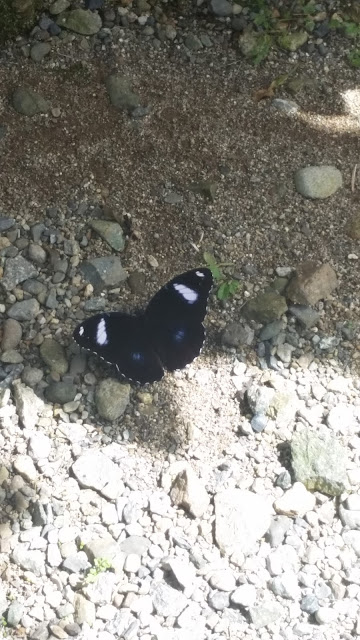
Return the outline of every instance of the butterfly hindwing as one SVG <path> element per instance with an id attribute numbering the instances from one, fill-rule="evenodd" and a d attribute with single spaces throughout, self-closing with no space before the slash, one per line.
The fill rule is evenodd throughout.
<path id="1" fill-rule="evenodd" d="M 122 313 L 114 312 L 99 314 L 83 321 L 75 330 L 74 337 L 80 346 L 94 353 L 109 363 L 116 365 L 118 371 L 128 379 L 142 383 L 158 381 L 162 378 L 164 372 L 158 356 L 153 349 L 141 316 L 137 317 Z"/>

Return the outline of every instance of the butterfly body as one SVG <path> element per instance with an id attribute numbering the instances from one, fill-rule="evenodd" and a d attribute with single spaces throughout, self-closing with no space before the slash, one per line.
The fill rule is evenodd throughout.
<path id="1" fill-rule="evenodd" d="M 164 369 L 171 371 L 183 368 L 199 354 L 204 340 L 205 332 L 202 322 L 205 316 L 208 297 L 213 281 L 210 270 L 205 268 L 192 270 L 178 276 L 161 288 L 150 301 L 143 314 L 136 316 L 120 312 L 101 313 L 86 320 L 77 326 L 74 332 L 74 338 L 80 346 L 96 354 L 107 362 L 116 366 L 119 372 L 127 378 L 142 384 L 160 380 L 164 374 Z"/>

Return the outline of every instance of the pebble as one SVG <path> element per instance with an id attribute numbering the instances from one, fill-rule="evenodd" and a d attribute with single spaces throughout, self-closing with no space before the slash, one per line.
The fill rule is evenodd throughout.
<path id="1" fill-rule="evenodd" d="M 107 420 L 112 421 L 116 420 L 122 416 L 126 410 L 130 400 L 130 385 L 128 384 L 122 383 L 115 379 L 108 378 L 101 381 L 97 386 L 95 396 L 96 407 L 99 415 Z"/>
<path id="2" fill-rule="evenodd" d="M 16 349 L 20 342 L 22 337 L 22 329 L 21 325 L 17 320 L 10 318 L 5 320 L 3 327 L 3 333 L 1 345 L 2 350 L 5 351 Z"/>
<path id="3" fill-rule="evenodd" d="M 292 488 L 291 488 L 281 497 L 274 502 L 274 507 L 277 513 L 292 516 L 304 516 L 308 511 L 312 511 L 316 502 L 315 496 L 308 491 L 303 484 L 299 482 L 295 482 Z"/>
<path id="4" fill-rule="evenodd" d="M 64 349 L 53 337 L 48 339 L 44 340 L 40 347 L 40 354 L 42 359 L 52 372 L 58 373 L 59 375 L 63 375 L 67 372 L 68 368 L 68 364 L 65 353 Z"/>
<path id="5" fill-rule="evenodd" d="M 295 185 L 298 192 L 306 198 L 317 199 L 323 199 L 332 196 L 343 184 L 342 174 L 336 167 L 329 165 L 321 165 L 317 166 L 310 166 L 297 170 L 295 174 Z"/>
<path id="6" fill-rule="evenodd" d="M 24 322 L 33 320 L 40 312 L 40 307 L 39 302 L 35 299 L 31 298 L 23 301 L 16 302 L 8 309 L 7 313 L 9 317 L 20 322 Z"/>

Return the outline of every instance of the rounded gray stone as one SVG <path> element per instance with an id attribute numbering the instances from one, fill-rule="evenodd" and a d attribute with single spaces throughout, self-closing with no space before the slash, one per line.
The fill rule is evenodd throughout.
<path id="1" fill-rule="evenodd" d="M 30 321 L 36 317 L 40 311 L 40 307 L 39 302 L 35 299 L 31 298 L 31 299 L 20 301 L 13 304 L 8 311 L 8 316 L 13 319 L 20 321 Z"/>
<path id="2" fill-rule="evenodd" d="M 110 378 L 100 381 L 96 389 L 95 400 L 97 409 L 100 416 L 110 421 L 114 421 L 123 415 L 130 401 L 130 385 L 122 383 L 115 379 Z"/>
<path id="3" fill-rule="evenodd" d="M 10 318 L 5 320 L 3 327 L 3 335 L 1 345 L 2 350 L 5 351 L 12 350 L 16 348 L 20 342 L 22 337 L 22 329 L 21 325 L 17 320 Z"/>
<path id="4" fill-rule="evenodd" d="M 64 348 L 54 339 L 50 338 L 44 340 L 40 347 L 40 353 L 41 357 L 45 363 L 49 366 L 51 370 L 59 374 L 59 375 L 63 375 L 67 372 L 68 368 L 68 363 L 65 354 Z"/>
<path id="5" fill-rule="evenodd" d="M 343 184 L 343 180 L 341 172 L 336 167 L 329 165 L 321 165 L 317 166 L 310 166 L 297 170 L 295 174 L 295 185 L 298 192 L 304 197 L 312 199 L 324 199 L 329 197 L 335 193 Z"/>

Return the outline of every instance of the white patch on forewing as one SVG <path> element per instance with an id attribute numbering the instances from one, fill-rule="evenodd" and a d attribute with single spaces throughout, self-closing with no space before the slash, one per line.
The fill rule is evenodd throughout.
<path id="1" fill-rule="evenodd" d="M 99 346 L 103 346 L 107 344 L 108 344 L 108 340 L 106 327 L 106 323 L 104 318 L 102 318 L 99 322 L 97 326 L 96 337 L 96 342 Z"/>
<path id="2" fill-rule="evenodd" d="M 205 277 L 205 274 L 199 271 L 196 271 L 195 273 L 198 277 L 203 278 Z"/>
<path id="3" fill-rule="evenodd" d="M 175 283 L 173 286 L 176 291 L 188 302 L 192 305 L 198 299 L 198 295 L 197 292 L 182 284 Z"/>
<path id="4" fill-rule="evenodd" d="M 81 326 L 79 328 L 79 334 L 81 337 L 84 333 L 84 328 L 85 327 Z"/>

